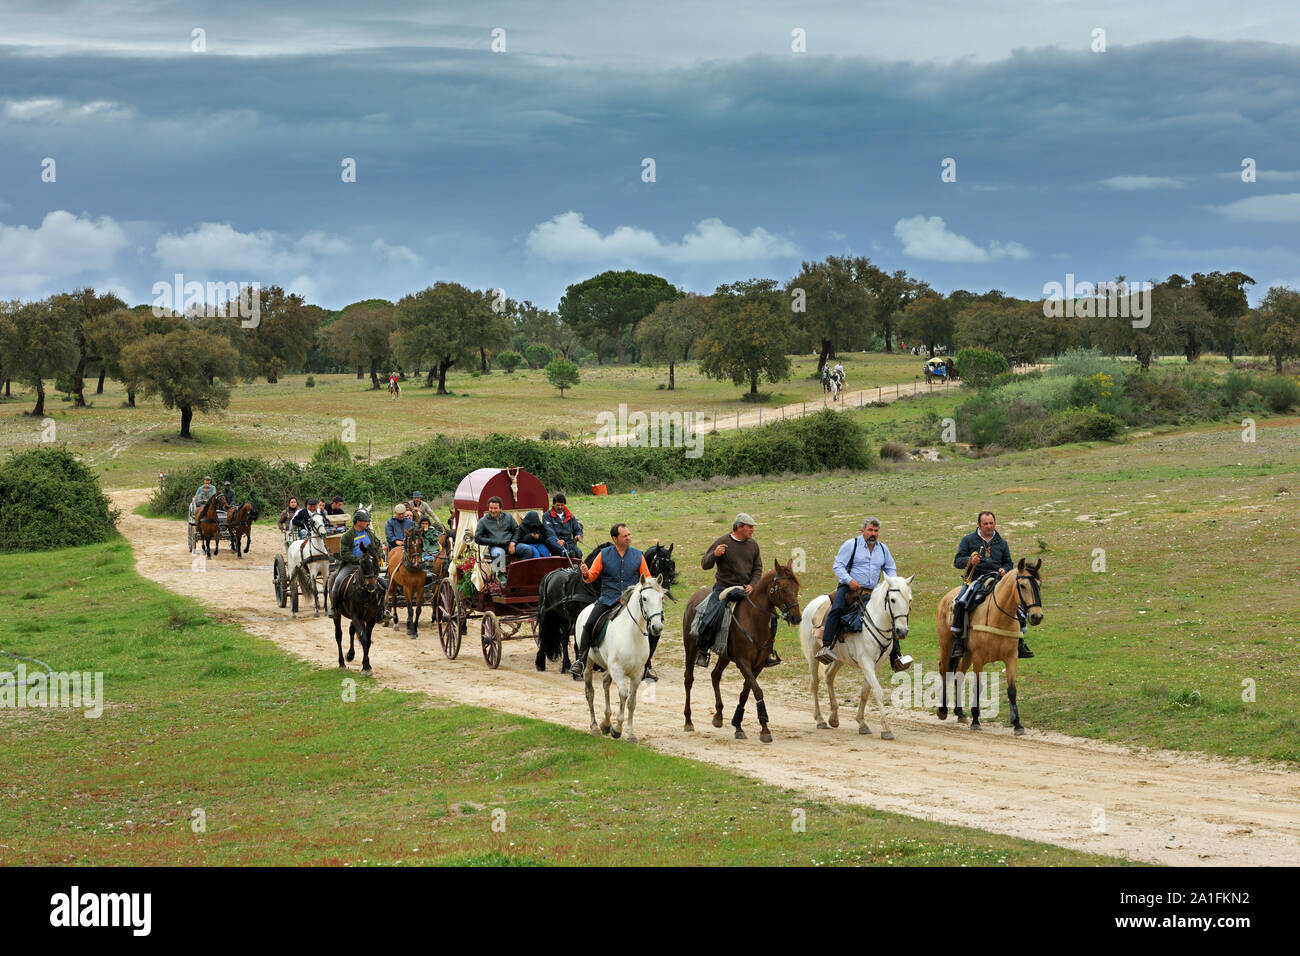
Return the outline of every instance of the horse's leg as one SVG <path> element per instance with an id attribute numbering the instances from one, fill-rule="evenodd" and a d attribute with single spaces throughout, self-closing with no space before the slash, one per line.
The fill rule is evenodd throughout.
<path id="1" fill-rule="evenodd" d="M 859 705 L 858 715 L 860 726 L 860 733 L 871 733 L 865 722 L 864 713 L 867 687 L 870 686 L 875 702 L 880 713 L 882 727 L 881 740 L 893 740 L 894 736 L 887 720 L 883 703 L 882 688 L 876 670 L 879 659 L 864 669 L 868 681 L 864 685 Z"/>
<path id="2" fill-rule="evenodd" d="M 409 591 L 404 588 L 403 591 L 407 604 L 407 614 L 406 631 L 409 637 L 414 638 L 415 634 L 414 614 L 416 609 L 412 607 L 414 596 L 414 591 Z"/>
<path id="3" fill-rule="evenodd" d="M 772 736 L 768 723 L 768 716 L 762 689 L 757 680 L 757 673 L 749 663 L 742 664 L 738 662 L 738 666 L 745 679 L 747 688 L 752 688 L 755 700 L 758 719 L 760 723 L 760 741 L 768 743 L 772 742 Z M 759 659 L 758 664 L 758 673 L 762 670 L 763 660 Z M 741 708 L 743 710 L 744 696 L 742 693 Z"/>
<path id="4" fill-rule="evenodd" d="M 736 739 L 747 739 L 742 727 L 744 711 L 750 692 L 750 686 L 747 679 L 738 698 L 738 703 L 731 722 L 735 730 L 734 735 Z M 738 668 L 744 675 L 744 671 L 738 663 Z"/>
<path id="5" fill-rule="evenodd" d="M 359 629 L 363 652 L 363 665 L 362 670 L 364 674 L 370 674 L 372 671 L 369 659 L 369 650 L 371 643 L 371 631 L 374 625 L 375 621 L 363 621 Z"/>
<path id="6" fill-rule="evenodd" d="M 637 739 L 634 732 L 633 721 L 637 694 L 643 671 L 635 673 L 628 678 L 629 690 L 627 697 L 627 715 L 624 739 L 631 743 L 635 743 Z"/>
<path id="7" fill-rule="evenodd" d="M 584 674 L 585 684 L 585 693 L 589 707 L 590 721 L 589 732 L 594 735 L 599 735 L 600 733 L 594 710 L 594 699 L 595 693 L 593 683 L 593 671 L 591 667 L 587 667 Z"/>
<path id="8" fill-rule="evenodd" d="M 727 662 L 726 657 L 720 657 L 713 667 L 711 674 L 712 685 L 715 695 L 715 712 L 711 722 L 715 728 L 721 728 L 724 722 L 723 715 L 723 704 L 720 689 L 720 679 Z"/>
<path id="9" fill-rule="evenodd" d="M 830 716 L 828 722 L 830 728 L 838 728 L 839 724 L 837 695 L 834 686 L 834 680 L 843 665 L 843 661 L 837 660 L 826 669 L 826 683 L 828 694 Z"/>
<path id="10" fill-rule="evenodd" d="M 349 649 L 346 656 L 347 661 L 352 662 L 355 656 L 356 622 L 350 618 L 349 635 Z"/>
<path id="11" fill-rule="evenodd" d="M 964 683 L 966 671 L 964 667 L 969 666 L 969 661 L 964 665 L 959 665 L 957 670 L 953 672 L 954 686 L 954 703 L 953 710 L 958 724 L 968 723 L 963 705 L 964 701 Z"/>
<path id="12" fill-rule="evenodd" d="M 334 615 L 334 625 L 336 642 L 338 649 L 338 665 L 340 669 L 346 669 L 341 643 L 342 638 L 341 631 L 340 615 L 337 608 Z"/>
<path id="13" fill-rule="evenodd" d="M 415 617 L 413 630 L 411 635 L 412 639 L 418 639 L 418 631 L 423 604 L 424 596 L 424 589 L 422 581 L 416 595 Z"/>
<path id="14" fill-rule="evenodd" d="M 1025 729 L 1020 722 L 1017 700 L 1016 679 L 1018 655 L 1014 654 L 1005 659 L 1007 680 L 1008 680 L 1007 694 L 1010 706 L 1011 723 L 1017 736 L 1024 734 Z"/>
<path id="15" fill-rule="evenodd" d="M 600 728 L 603 734 L 608 735 L 611 733 L 611 714 L 612 712 L 610 694 L 610 688 L 612 681 L 612 677 L 607 666 L 602 683 L 605 701 L 605 712 L 604 719 Z M 592 657 L 589 651 L 589 661 Z"/>
<path id="16" fill-rule="evenodd" d="M 691 637 L 687 628 L 684 638 L 685 661 L 684 682 L 685 697 L 684 712 L 684 731 L 693 733 L 694 729 L 691 717 L 691 695 L 694 677 L 696 651 L 695 642 Z"/>
<path id="17" fill-rule="evenodd" d="M 983 730 L 979 720 L 980 714 L 980 679 L 982 672 L 982 662 L 973 668 L 973 673 L 974 699 L 971 709 L 971 720 L 970 729 L 974 731 Z"/>
<path id="18" fill-rule="evenodd" d="M 817 729 L 828 729 L 828 725 L 824 719 L 820 708 L 819 693 L 819 667 L 821 666 L 814 655 L 809 657 L 810 671 L 810 690 L 812 698 L 814 719 Z"/>
<path id="19" fill-rule="evenodd" d="M 620 706 L 616 726 L 611 732 L 611 736 L 617 739 L 622 736 L 629 695 L 628 677 L 624 674 L 614 682 L 617 684 L 620 701 Z"/>

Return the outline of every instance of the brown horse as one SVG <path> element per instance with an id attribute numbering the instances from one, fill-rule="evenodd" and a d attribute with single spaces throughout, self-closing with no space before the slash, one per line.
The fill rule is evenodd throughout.
<path id="1" fill-rule="evenodd" d="M 253 523 L 259 516 L 259 512 L 249 501 L 237 508 L 228 511 L 226 517 L 227 529 L 231 543 L 231 547 L 237 557 L 242 557 L 242 553 L 247 553 L 251 546 L 251 528 Z M 241 554 L 240 540 L 241 536 L 246 540 Z"/>
<path id="2" fill-rule="evenodd" d="M 746 739 L 741 725 L 748 696 L 753 692 L 760 724 L 760 741 L 772 742 L 763 694 L 757 680 L 773 648 L 775 633 L 773 618 L 778 610 L 788 623 L 798 626 L 801 616 L 798 604 L 799 581 L 791 569 L 776 560 L 773 570 L 764 575 L 752 592 L 737 603 L 728 636 L 727 652 L 719 657 L 711 673 L 716 705 L 712 722 L 714 727 L 723 727 L 723 706 L 719 679 L 730 661 L 735 663 L 745 681 L 732 722 L 736 739 Z M 711 589 L 707 586 L 698 590 L 688 602 L 684 612 L 682 630 L 686 656 L 684 726 L 685 731 L 694 732 L 690 703 L 697 649 L 691 626 L 698 606 Z"/>
<path id="3" fill-rule="evenodd" d="M 196 528 L 203 545 L 205 557 L 211 557 L 219 552 L 220 535 L 221 531 L 218 512 L 227 510 L 227 502 L 222 493 L 218 492 L 209 499 L 196 515 Z M 210 551 L 209 542 L 213 543 Z"/>
<path id="4" fill-rule="evenodd" d="M 416 527 L 406 533 L 402 544 L 394 547 L 388 554 L 387 563 L 390 578 L 387 597 L 388 606 L 392 612 L 392 627 L 397 627 L 397 616 L 395 600 L 396 592 L 401 589 L 407 610 L 407 634 L 412 639 L 418 638 L 418 628 L 425 588 L 425 570 L 422 559 L 422 535 Z M 432 563 L 431 568 L 435 581 L 444 576 L 448 559 L 447 536 L 445 532 L 438 537 L 439 553 Z"/>
<path id="5" fill-rule="evenodd" d="M 979 679 L 985 665 L 998 661 L 1005 664 L 1012 723 L 1016 736 L 1025 733 L 1018 713 L 1016 680 L 1020 631 L 1017 609 L 1024 606 L 1029 625 L 1038 625 L 1044 620 L 1041 599 L 1041 559 L 1031 566 L 1022 557 L 1013 573 L 1005 574 L 995 585 L 992 593 L 969 615 L 967 651 L 959 664 L 955 682 L 954 711 L 959 723 L 966 723 L 961 701 L 962 684 L 967 670 L 973 667 L 975 675 L 974 703 L 971 709 L 971 730 L 980 730 Z M 950 630 L 951 606 L 960 589 L 955 587 L 941 598 L 937 613 L 937 626 L 939 642 L 939 662 L 942 690 L 941 705 L 936 709 L 939 719 L 946 720 L 948 709 L 948 672 L 952 664 L 950 657 L 954 640 Z"/>

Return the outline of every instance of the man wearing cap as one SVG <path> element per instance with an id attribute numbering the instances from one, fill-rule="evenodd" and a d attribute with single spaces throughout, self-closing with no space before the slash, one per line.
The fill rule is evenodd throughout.
<path id="1" fill-rule="evenodd" d="M 411 517 L 418 523 L 421 515 L 428 516 L 431 527 L 436 533 L 444 533 L 446 529 L 435 513 L 434 508 L 424 501 L 420 491 L 416 491 L 412 494 L 411 509 Z"/>
<path id="2" fill-rule="evenodd" d="M 306 505 L 295 513 L 291 520 L 290 525 L 300 539 L 307 539 L 311 533 L 311 520 L 314 514 L 319 510 L 320 504 L 319 500 L 310 496 L 306 501 Z"/>
<path id="3" fill-rule="evenodd" d="M 696 620 L 700 621 L 697 666 L 708 667 L 709 649 L 715 640 L 725 641 L 727 636 L 714 633 L 722 620 L 723 600 L 738 600 L 751 594 L 763 576 L 763 568 L 758 544 L 753 538 L 756 523 L 748 513 L 740 513 L 735 518 L 731 532 L 715 540 L 706 550 L 701 561 L 701 567 L 705 570 L 715 569 L 715 582 L 711 593 L 697 610 Z M 774 666 L 782 662 L 774 647 L 764 667 Z"/>
<path id="4" fill-rule="evenodd" d="M 363 509 L 358 509 L 353 516 L 353 527 L 344 533 L 340 540 L 339 561 L 327 586 L 330 596 L 330 607 L 337 607 L 337 597 L 351 575 L 359 567 L 363 553 L 370 553 L 376 560 L 381 569 L 384 565 L 384 558 L 379 543 L 370 527 L 370 515 Z"/>
<path id="5" fill-rule="evenodd" d="M 610 530 L 611 543 L 599 552 L 589 568 L 584 561 L 579 567 L 585 583 L 599 582 L 600 592 L 591 612 L 587 616 L 579 642 L 578 654 L 569 672 L 576 678 L 584 676 L 586 657 L 592 640 L 600 625 L 620 603 L 622 594 L 650 574 L 642 552 L 631 546 L 631 533 L 626 524 L 617 522 Z M 655 651 L 652 641 L 651 657 Z"/>
<path id="6" fill-rule="evenodd" d="M 401 543 L 404 539 L 408 531 L 416 527 L 415 523 L 408 515 L 405 503 L 398 503 L 394 510 L 394 517 L 387 521 L 385 527 L 385 539 L 389 550 Z"/>
<path id="7" fill-rule="evenodd" d="M 880 523 L 875 517 L 866 517 L 863 522 L 859 535 L 844 542 L 839 549 L 833 563 L 833 569 L 838 583 L 830 609 L 825 619 L 822 640 L 823 646 L 816 656 L 817 660 L 829 667 L 837 660 L 833 646 L 838 634 L 841 621 L 850 601 L 866 603 L 882 574 L 897 575 L 897 569 L 891 553 L 885 544 L 879 541 Z M 905 671 L 912 666 L 911 657 L 902 657 L 899 641 L 894 637 L 890 656 L 891 665 L 894 671 Z"/>
<path id="8" fill-rule="evenodd" d="M 227 510 L 233 510 L 238 507 L 231 483 L 228 479 L 223 483 L 222 495 L 226 502 Z"/>

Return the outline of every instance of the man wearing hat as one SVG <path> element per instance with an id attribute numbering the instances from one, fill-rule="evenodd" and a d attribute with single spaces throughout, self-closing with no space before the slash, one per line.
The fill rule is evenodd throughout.
<path id="1" fill-rule="evenodd" d="M 763 575 L 763 568 L 758 544 L 753 538 L 756 525 L 753 517 L 746 513 L 740 513 L 735 517 L 731 532 L 715 540 L 706 550 L 701 561 L 701 567 L 705 570 L 715 569 L 715 582 L 711 593 L 697 610 L 695 621 L 699 622 L 697 666 L 707 667 L 709 663 L 709 649 L 717 637 L 719 643 L 727 641 L 727 635 L 716 635 L 725 607 L 723 600 L 738 600 L 749 595 L 759 583 Z M 774 647 L 764 667 L 769 667 L 781 663 Z"/>
<path id="2" fill-rule="evenodd" d="M 344 533 L 340 540 L 339 563 L 327 585 L 331 607 L 337 607 L 337 597 L 347 580 L 360 564 L 363 553 L 369 553 L 374 556 L 380 568 L 384 567 L 384 559 L 378 541 L 370 527 L 370 514 L 363 509 L 358 509 L 353 516 L 353 527 Z"/>
<path id="3" fill-rule="evenodd" d="M 411 518 L 418 523 L 422 515 L 428 517 L 432 530 L 439 534 L 445 533 L 446 529 L 435 513 L 434 508 L 423 500 L 421 492 L 417 490 L 412 494 L 411 509 Z"/>
<path id="4" fill-rule="evenodd" d="M 851 601 L 861 601 L 864 607 L 882 574 L 892 576 L 898 573 L 891 553 L 886 545 L 879 541 L 880 523 L 875 517 L 866 517 L 863 522 L 859 535 L 842 543 L 833 562 L 833 570 L 838 582 L 831 606 L 824 623 L 822 642 L 823 646 L 816 656 L 817 660 L 829 667 L 837 660 L 834 650 L 834 643 L 838 635 L 841 620 Z M 903 657 L 898 639 L 894 637 L 890 655 L 891 665 L 894 671 L 905 671 L 912 666 L 911 656 Z"/>
<path id="5" fill-rule="evenodd" d="M 227 510 L 233 510 L 238 507 L 231 483 L 228 479 L 223 483 L 222 495 L 226 502 Z"/>
<path id="6" fill-rule="evenodd" d="M 311 532 L 311 518 L 320 508 L 319 500 L 310 496 L 306 501 L 305 506 L 296 512 L 290 522 L 291 527 L 300 539 L 305 539 L 309 537 Z"/>
<path id="7" fill-rule="evenodd" d="M 385 527 L 385 539 L 389 550 L 401 543 L 404 539 L 408 531 L 416 527 L 415 523 L 408 515 L 408 510 L 405 503 L 398 503 L 394 510 L 394 517 L 387 521 Z"/>

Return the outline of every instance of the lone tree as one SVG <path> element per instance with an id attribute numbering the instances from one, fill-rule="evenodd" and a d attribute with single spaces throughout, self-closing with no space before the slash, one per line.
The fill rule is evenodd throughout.
<path id="1" fill-rule="evenodd" d="M 764 375 L 769 382 L 790 378 L 789 348 L 794 334 L 789 308 L 775 280 L 751 279 L 719 286 L 713 295 L 708 326 L 699 341 L 700 369 L 709 378 L 730 379 L 736 385 L 749 384 L 749 398 L 757 400 L 759 378 Z"/>
<path id="2" fill-rule="evenodd" d="M 13 377 L 36 390 L 36 404 L 31 414 L 38 417 L 45 416 L 45 398 L 44 379 L 69 374 L 78 364 L 79 349 L 76 319 L 68 310 L 54 307 L 50 299 L 7 307 L 0 317 L 0 346 L 6 356 L 22 356 L 14 368 Z"/>
<path id="3" fill-rule="evenodd" d="M 578 385 L 580 379 L 580 371 L 576 364 L 564 358 L 557 358 L 546 366 L 546 375 L 551 384 L 559 390 L 563 399 L 565 389 Z"/>
<path id="4" fill-rule="evenodd" d="M 145 397 L 157 396 L 168 409 L 178 408 L 181 413 L 180 438 L 191 438 L 190 426 L 195 410 L 206 412 L 228 408 L 230 396 L 229 383 L 236 377 L 239 364 L 237 354 L 228 341 L 215 335 L 186 327 L 164 335 L 150 335 L 124 348 L 121 357 L 123 373 L 138 386 Z"/>
<path id="5" fill-rule="evenodd" d="M 438 381 L 437 394 L 446 395 L 446 374 L 453 365 L 472 358 L 478 348 L 478 328 L 499 320 L 491 308 L 492 296 L 490 292 L 472 290 L 457 283 L 439 282 L 421 291 L 404 296 L 396 305 L 397 331 L 392 338 L 393 353 L 406 365 L 418 367 L 425 361 L 431 362 L 427 384 L 431 384 L 436 373 Z"/>
<path id="6" fill-rule="evenodd" d="M 601 344 L 608 341 L 614 344 L 619 365 L 624 363 L 628 345 L 633 341 L 636 325 L 661 302 L 676 298 L 682 294 L 662 277 L 628 270 L 620 272 L 607 271 L 585 281 L 568 286 L 558 306 L 558 313 L 561 321 L 589 339 L 597 355 L 597 362 L 601 362 Z"/>
<path id="7" fill-rule="evenodd" d="M 75 332 L 78 355 L 72 371 L 72 388 L 76 407 L 85 407 L 84 388 L 84 377 L 87 363 L 103 361 L 95 351 L 89 332 L 97 317 L 126 307 L 125 303 L 113 293 L 97 294 L 92 288 L 86 287 L 67 293 L 55 295 L 51 299 L 52 308 L 63 313 Z M 102 393 L 103 368 L 102 363 L 99 389 Z"/>
<path id="8" fill-rule="evenodd" d="M 655 365 L 667 363 L 669 369 L 668 390 L 675 390 L 675 364 L 688 360 L 692 348 L 707 326 L 712 302 L 707 297 L 689 293 L 683 298 L 662 302 L 640 324 L 637 330 L 637 338 L 644 360 Z"/>
<path id="9" fill-rule="evenodd" d="M 384 300 L 366 300 L 348 305 L 334 324 L 318 330 L 317 337 L 332 348 L 334 354 L 350 366 L 370 368 L 371 390 L 379 390 L 378 366 L 390 356 L 390 338 L 396 329 L 395 305 Z"/>
<path id="10" fill-rule="evenodd" d="M 808 332 L 819 353 L 817 372 L 819 376 L 828 359 L 836 357 L 837 349 L 850 349 L 858 343 L 865 316 L 871 313 L 874 303 L 865 280 L 868 269 L 872 268 L 868 259 L 831 256 L 821 263 L 803 262 L 800 273 L 788 282 L 786 288 L 795 322 Z M 803 313 L 794 312 L 796 290 L 803 290 Z"/>
<path id="11" fill-rule="evenodd" d="M 1300 292 L 1283 286 L 1270 287 L 1258 308 L 1241 316 L 1237 323 L 1237 335 L 1252 352 L 1267 355 L 1273 359 L 1277 373 L 1282 374 L 1284 359 L 1300 356 Z"/>

